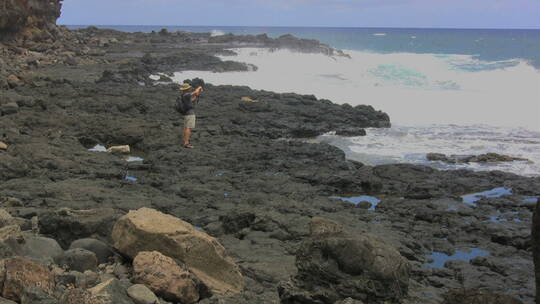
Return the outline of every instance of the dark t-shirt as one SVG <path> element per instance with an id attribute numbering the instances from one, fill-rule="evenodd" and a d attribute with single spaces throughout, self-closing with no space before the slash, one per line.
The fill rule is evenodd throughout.
<path id="1" fill-rule="evenodd" d="M 194 106 L 194 104 L 192 100 L 192 94 L 190 93 L 186 93 L 182 95 L 182 98 L 185 109 L 187 109 L 186 114 L 183 115 L 195 115 Z"/>

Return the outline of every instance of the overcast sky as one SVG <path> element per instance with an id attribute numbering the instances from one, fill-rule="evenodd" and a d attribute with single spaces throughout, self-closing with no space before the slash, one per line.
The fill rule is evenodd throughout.
<path id="1" fill-rule="evenodd" d="M 64 0 L 60 24 L 83 25 L 179 25 L 246 26 L 321 26 L 344 27 L 440 27 L 463 28 L 540 28 L 540 0 L 192 0 L 188 1 L 182 0 Z"/>

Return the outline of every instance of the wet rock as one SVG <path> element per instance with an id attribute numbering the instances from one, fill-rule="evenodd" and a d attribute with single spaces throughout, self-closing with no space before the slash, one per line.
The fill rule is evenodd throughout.
<path id="1" fill-rule="evenodd" d="M 342 128 L 344 129 L 340 129 L 336 130 L 336 135 L 347 137 L 366 136 L 366 132 L 365 129 L 359 128 Z"/>
<path id="2" fill-rule="evenodd" d="M 124 254 L 133 258 L 141 251 L 158 251 L 183 263 L 215 294 L 232 294 L 240 292 L 244 286 L 244 280 L 238 267 L 226 253 L 225 248 L 214 238 L 201 231 L 196 230 L 192 225 L 172 216 L 147 208 L 142 208 L 136 211 L 132 211 L 118 220 L 112 233 L 114 247 Z"/>
<path id="3" fill-rule="evenodd" d="M 107 304 L 111 302 L 105 302 L 99 299 L 95 296 L 89 291 L 82 289 L 76 288 L 74 289 L 69 289 L 64 293 L 60 299 L 60 304 Z"/>
<path id="4" fill-rule="evenodd" d="M 140 284 L 135 284 L 127 289 L 127 291 L 128 295 L 132 298 L 135 303 L 136 304 L 158 304 L 160 303 L 158 298 L 157 297 L 149 288 L 144 285 Z"/>
<path id="5" fill-rule="evenodd" d="M 14 102 L 10 102 L 2 105 L 0 105 L 0 111 L 2 115 L 7 115 L 16 114 L 19 110 L 19 106 Z"/>
<path id="6" fill-rule="evenodd" d="M 135 304 L 128 295 L 126 291 L 120 282 L 116 279 L 110 279 L 90 289 L 89 290 L 96 299 L 100 300 L 104 304 Z"/>
<path id="7" fill-rule="evenodd" d="M 92 252 L 82 248 L 74 248 L 66 251 L 60 256 L 55 260 L 59 266 L 65 266 L 72 270 L 83 272 L 87 270 L 97 270 L 97 259 L 96 255 Z"/>
<path id="8" fill-rule="evenodd" d="M 65 249 L 75 240 L 95 236 L 100 236 L 104 238 L 108 238 L 115 222 L 122 214 L 120 211 L 110 208 L 100 208 L 102 209 L 81 210 L 61 209 L 57 211 L 51 211 L 43 213 L 39 218 L 39 227 L 42 234 L 53 236 Z"/>
<path id="9" fill-rule="evenodd" d="M 16 257 L 5 259 L 0 261 L 0 267 L 1 275 L 3 278 L 3 285 L 2 296 L 8 299 L 16 301 L 20 301 L 26 288 L 34 287 L 40 289 L 50 295 L 53 293 L 55 285 L 53 274 L 48 270 L 42 266 L 22 257 Z"/>
<path id="10" fill-rule="evenodd" d="M 332 303 L 348 297 L 369 302 L 395 301 L 407 295 L 409 283 L 410 266 L 407 260 L 401 256 L 399 252 L 379 239 L 367 233 L 352 236 L 345 232 L 340 232 L 341 228 L 336 223 L 318 218 L 311 223 L 312 237 L 303 242 L 296 255 L 296 265 L 299 273 L 290 282 L 280 284 L 279 292 L 282 302 L 293 301 L 297 296 L 305 299 L 303 303 Z M 310 299 L 316 299 L 320 302 L 309 302 Z"/>
<path id="11" fill-rule="evenodd" d="M 498 294 L 483 290 L 471 289 L 455 289 L 450 291 L 443 295 L 444 300 L 443 304 L 476 304 L 480 303 L 499 304 L 522 304 L 523 302 L 511 296 L 502 294 Z"/>
<path id="12" fill-rule="evenodd" d="M 180 266 L 172 259 L 156 251 L 151 252 L 140 252 L 135 258 L 133 262 L 134 272 L 133 282 L 146 285 L 154 292 L 158 295 L 167 300 L 175 302 L 179 302 L 189 304 L 197 302 L 200 297 L 197 278 L 190 274 L 188 270 Z"/>
<path id="13" fill-rule="evenodd" d="M 84 239 L 80 239 L 75 241 L 71 243 L 69 249 L 82 248 L 88 250 L 92 252 L 96 255 L 99 264 L 107 263 L 110 257 L 114 256 L 114 253 L 110 246 L 103 242 L 99 240 L 90 238 L 86 238 Z"/>
<path id="14" fill-rule="evenodd" d="M 432 161 L 439 161 L 452 164 L 459 163 L 464 163 L 479 162 L 477 163 L 498 162 L 523 161 L 529 161 L 526 159 L 520 158 L 494 153 L 489 153 L 477 155 L 463 155 L 465 156 L 455 155 L 447 156 L 443 154 L 439 153 L 428 153 L 426 156 L 427 160 Z"/>
<path id="15" fill-rule="evenodd" d="M 5 150 L 3 151 L 7 150 L 8 146 L 7 144 L 1 141 L 0 142 L 0 150 Z"/>

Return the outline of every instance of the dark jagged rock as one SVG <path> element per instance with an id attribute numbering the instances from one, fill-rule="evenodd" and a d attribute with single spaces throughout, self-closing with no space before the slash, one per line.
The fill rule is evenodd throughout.
<path id="1" fill-rule="evenodd" d="M 318 219 L 312 221 L 311 238 L 303 242 L 296 255 L 296 265 L 298 269 L 298 273 L 291 282 L 282 284 L 279 289 L 280 296 L 282 303 L 332 303 L 349 297 L 368 302 L 396 301 L 407 295 L 409 283 L 410 265 L 396 250 L 369 234 L 351 235 L 345 232 L 334 222 Z"/>
<path id="2" fill-rule="evenodd" d="M 495 153 L 489 153 L 477 155 L 462 155 L 464 156 L 455 155 L 447 156 L 443 154 L 437 153 L 428 153 L 426 156 L 427 160 L 432 161 L 439 161 L 452 164 L 459 163 L 467 163 L 476 162 L 480 163 L 493 162 L 500 162 L 523 161 L 530 161 L 526 159 L 508 156 Z"/>

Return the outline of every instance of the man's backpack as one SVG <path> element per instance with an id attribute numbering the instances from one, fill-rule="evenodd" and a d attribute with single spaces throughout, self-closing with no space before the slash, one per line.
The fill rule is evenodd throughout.
<path id="1" fill-rule="evenodd" d="M 187 112 L 186 108 L 183 101 L 183 96 L 178 96 L 175 102 L 174 108 L 175 106 L 176 111 L 180 113 L 181 114 L 185 115 Z"/>

